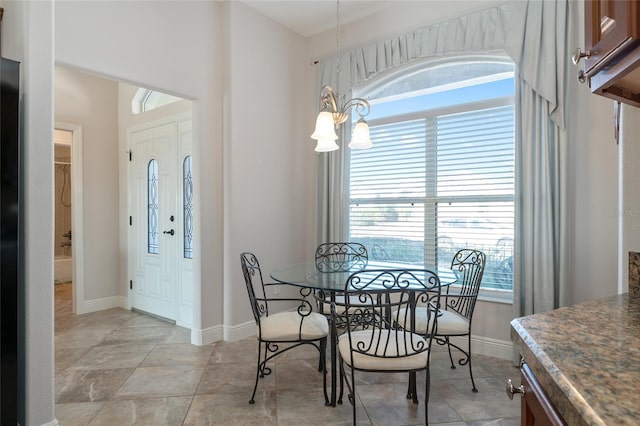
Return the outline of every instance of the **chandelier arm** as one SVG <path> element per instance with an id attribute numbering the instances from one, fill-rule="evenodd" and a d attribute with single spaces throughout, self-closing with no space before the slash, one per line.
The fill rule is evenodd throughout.
<path id="1" fill-rule="evenodd" d="M 332 113 L 339 112 L 336 95 L 332 88 L 328 85 L 324 85 L 321 90 L 321 97 L 322 109 L 328 109 Z"/>
<path id="2" fill-rule="evenodd" d="M 356 112 L 361 118 L 369 114 L 370 110 L 370 105 L 368 101 L 364 99 L 360 98 L 353 98 L 345 103 L 341 111 L 345 114 L 350 108 L 354 108 Z"/>

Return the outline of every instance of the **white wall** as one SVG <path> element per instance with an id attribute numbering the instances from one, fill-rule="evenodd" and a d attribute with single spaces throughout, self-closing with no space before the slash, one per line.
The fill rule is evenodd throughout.
<path id="1" fill-rule="evenodd" d="M 266 280 L 270 271 L 275 267 L 310 259 L 313 255 L 313 236 L 315 165 L 312 140 L 308 137 L 313 121 L 309 117 L 316 104 L 310 92 L 303 90 L 309 65 L 305 58 L 305 39 L 238 2 L 227 3 L 225 61 L 228 65 L 224 77 L 225 122 L 228 126 L 225 131 L 225 162 L 227 166 L 225 177 L 226 239 L 225 254 L 228 258 L 225 264 L 225 305 L 234 307 L 225 311 L 225 325 L 235 325 L 253 321 L 241 271 L 239 256 L 242 251 L 253 251 L 260 261 Z"/>
<path id="2" fill-rule="evenodd" d="M 640 191 L 637 186 L 640 181 L 640 169 L 637 162 L 640 157 L 640 108 L 623 105 L 622 110 L 622 120 L 620 144 L 620 174 L 619 178 L 620 186 L 620 204 L 616 214 L 620 217 L 619 266 L 619 292 L 629 292 L 629 252 L 640 252 Z"/>
<path id="3" fill-rule="evenodd" d="M 21 62 L 22 115 L 24 150 L 24 222 L 25 230 L 24 287 L 21 291 L 21 309 L 25 316 L 25 321 L 18 330 L 24 342 L 23 352 L 24 364 L 19 366 L 19 378 L 24 385 L 19 391 L 19 400 L 24 399 L 24 405 L 18 407 L 19 419 L 23 425 L 42 425 L 54 420 L 53 337 L 53 242 L 54 217 L 53 204 L 53 27 L 53 6 L 51 1 L 28 2 L 12 1 L 1 1 L 1 5 L 5 8 L 2 24 L 2 56 Z"/>
<path id="4" fill-rule="evenodd" d="M 570 281 L 567 285 L 567 304 L 573 304 L 617 294 L 617 274 L 618 214 L 618 147 L 614 140 L 613 101 L 590 93 L 587 84 L 578 84 L 576 76 L 582 65 L 575 66 L 569 61 L 569 84 L 567 126 L 569 149 L 569 190 L 571 194 L 571 233 L 572 271 Z M 570 2 L 571 18 L 575 24 L 573 28 L 571 51 L 575 47 L 584 47 L 584 2 Z"/>
<path id="5" fill-rule="evenodd" d="M 116 82 L 61 67 L 55 67 L 55 102 L 54 111 L 55 121 L 81 125 L 83 138 L 82 147 L 83 192 L 81 199 L 74 199 L 72 203 L 82 203 L 83 230 L 74 230 L 74 241 L 83 238 L 84 284 L 84 300 L 88 301 L 119 295 L 119 247 L 118 232 L 119 228 L 118 157 L 118 86 Z"/>

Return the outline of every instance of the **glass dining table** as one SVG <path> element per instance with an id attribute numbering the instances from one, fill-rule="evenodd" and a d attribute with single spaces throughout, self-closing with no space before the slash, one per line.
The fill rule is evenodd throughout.
<path id="1" fill-rule="evenodd" d="M 275 269 L 271 272 L 270 277 L 278 282 L 312 290 L 319 290 L 329 297 L 331 303 L 335 302 L 337 294 L 344 292 L 346 282 L 350 275 L 356 272 L 362 271 L 362 269 L 355 269 L 347 271 L 333 272 L 320 272 L 317 268 L 315 262 L 306 262 Z M 325 405 L 336 406 L 337 392 L 337 360 L 335 327 L 331 326 L 330 331 L 331 385 L 330 398 Z M 365 270 L 396 269 L 416 269 L 420 268 L 431 269 L 423 265 L 395 264 L 384 262 L 369 262 Z M 441 282 L 441 287 L 448 286 L 455 282 L 456 278 L 452 270 L 448 268 L 438 268 L 437 273 Z"/>

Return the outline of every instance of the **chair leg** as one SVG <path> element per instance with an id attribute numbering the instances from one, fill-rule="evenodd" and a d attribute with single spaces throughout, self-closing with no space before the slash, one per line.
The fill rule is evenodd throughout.
<path id="1" fill-rule="evenodd" d="M 320 340 L 319 355 L 319 362 L 318 371 L 321 372 L 323 371 L 325 363 L 326 351 L 326 338 L 324 338 Z"/>
<path id="2" fill-rule="evenodd" d="M 407 399 L 412 399 L 413 404 L 418 404 L 417 393 L 417 381 L 416 377 L 417 375 L 415 371 L 411 371 L 410 373 L 409 371 L 409 379 L 407 395 Z"/>
<path id="3" fill-rule="evenodd" d="M 257 364 L 255 382 L 253 392 L 250 400 L 249 401 L 250 404 L 254 404 L 256 400 L 254 400 L 257 388 L 259 378 L 261 370 L 261 356 L 262 342 L 258 341 L 258 351 Z"/>
<path id="4" fill-rule="evenodd" d="M 353 425 L 356 425 L 356 403 L 355 384 L 355 380 L 354 371 L 352 367 L 351 369 L 351 379 L 352 383 L 351 388 L 351 392 L 348 396 L 350 401 L 352 405 L 353 421 Z"/>
<path id="5" fill-rule="evenodd" d="M 343 403 L 344 383 L 344 375 L 343 377 L 344 372 L 342 363 L 341 362 L 339 367 L 340 383 L 340 389 L 337 400 L 337 404 L 341 404 Z"/>
<path id="6" fill-rule="evenodd" d="M 471 336 L 469 333 L 468 338 L 468 346 L 467 361 L 468 361 L 470 377 L 472 382 L 472 391 L 477 393 L 478 391 L 475 384 L 474 377 L 473 379 L 471 356 Z"/>
<path id="7" fill-rule="evenodd" d="M 327 390 L 327 380 L 326 357 L 326 351 L 327 339 L 326 337 L 320 340 L 320 370 L 323 374 L 323 388 L 325 400 L 325 405 L 329 405 L 330 402 Z"/>
<path id="8" fill-rule="evenodd" d="M 340 359 L 340 370 L 341 376 L 344 380 L 347 386 L 347 397 L 352 406 L 353 420 L 353 424 L 356 425 L 356 406 L 355 383 L 355 376 L 354 369 L 350 367 L 350 379 L 347 379 L 346 371 L 344 367 L 344 363 L 342 359 Z"/>
<path id="9" fill-rule="evenodd" d="M 425 397 L 425 425 L 429 425 L 428 416 L 429 399 L 430 395 L 430 369 L 428 365 L 426 372 L 426 376 Z"/>
<path id="10" fill-rule="evenodd" d="M 454 363 L 451 350 L 451 346 L 449 336 L 446 336 L 445 339 L 447 346 L 449 356 L 451 364 L 451 369 L 455 369 L 456 367 Z"/>

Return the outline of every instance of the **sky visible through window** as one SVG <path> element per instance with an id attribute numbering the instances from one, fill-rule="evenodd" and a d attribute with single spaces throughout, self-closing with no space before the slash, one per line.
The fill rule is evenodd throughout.
<path id="1" fill-rule="evenodd" d="M 402 115 L 418 111 L 437 109 L 467 103 L 482 101 L 487 99 L 514 96 L 514 79 L 512 77 L 482 84 L 464 87 L 456 89 L 423 95 L 410 97 L 382 103 L 375 103 L 366 119 L 370 121 L 381 118 Z"/>

